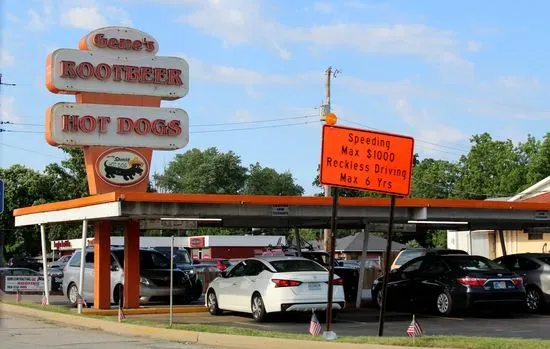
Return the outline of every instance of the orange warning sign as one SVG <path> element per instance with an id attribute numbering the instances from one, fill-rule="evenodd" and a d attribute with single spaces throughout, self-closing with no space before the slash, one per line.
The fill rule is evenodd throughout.
<path id="1" fill-rule="evenodd" d="M 411 176 L 413 161 L 414 141 L 412 137 L 338 126 L 323 125 L 323 129 L 320 180 L 322 184 L 353 189 L 379 192 L 403 196 L 408 196 L 410 192 Z"/>

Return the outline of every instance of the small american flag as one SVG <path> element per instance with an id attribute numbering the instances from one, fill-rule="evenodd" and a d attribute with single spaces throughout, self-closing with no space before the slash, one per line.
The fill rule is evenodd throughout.
<path id="1" fill-rule="evenodd" d="M 124 319 L 126 319 L 126 317 L 122 309 L 122 307 L 119 307 L 118 310 L 118 321 L 120 322 Z"/>
<path id="2" fill-rule="evenodd" d="M 17 289 L 16 292 L 16 301 L 17 303 L 21 302 L 21 292 L 20 294 L 19 289 Z"/>
<path id="3" fill-rule="evenodd" d="M 45 294 L 44 292 L 41 300 L 41 305 L 46 305 L 48 304 L 48 300 Z"/>
<path id="4" fill-rule="evenodd" d="M 318 336 L 321 334 L 322 330 L 321 325 L 316 316 L 314 312 L 313 311 L 310 323 L 309 332 L 312 336 Z"/>
<path id="5" fill-rule="evenodd" d="M 81 305 L 86 308 L 87 308 L 87 304 L 86 302 L 80 294 L 78 294 L 77 297 L 77 305 Z"/>
<path id="6" fill-rule="evenodd" d="M 421 325 L 415 320 L 415 315 L 413 315 L 413 318 L 406 332 L 409 337 L 413 337 L 422 336 L 423 332 Z"/>

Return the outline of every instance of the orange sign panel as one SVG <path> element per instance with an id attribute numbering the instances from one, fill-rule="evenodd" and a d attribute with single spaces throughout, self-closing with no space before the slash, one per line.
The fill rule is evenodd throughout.
<path id="1" fill-rule="evenodd" d="M 325 185 L 361 190 L 372 191 L 403 196 L 408 196 L 410 192 L 411 176 L 413 161 L 414 141 L 411 137 L 339 126 L 323 125 L 322 149 L 320 173 L 320 182 Z"/>

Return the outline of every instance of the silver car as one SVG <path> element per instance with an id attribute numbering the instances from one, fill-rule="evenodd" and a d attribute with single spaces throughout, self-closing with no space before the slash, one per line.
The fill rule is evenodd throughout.
<path id="1" fill-rule="evenodd" d="M 167 300 L 170 295 L 170 261 L 163 255 L 156 251 L 148 249 L 140 249 L 140 303 Z M 62 290 L 72 306 L 77 306 L 77 300 L 80 268 L 81 252 L 76 251 L 64 268 L 64 274 Z M 124 283 L 123 271 L 124 265 L 124 248 L 111 248 L 111 269 L 110 292 L 112 304 L 118 304 L 120 300 Z M 190 303 L 192 296 L 191 291 L 191 283 L 188 276 L 182 271 L 178 269 L 174 269 L 173 295 L 176 302 L 181 303 Z M 84 280 L 83 288 L 81 295 L 87 303 L 92 303 L 94 298 L 94 250 L 90 248 L 86 250 Z"/>
<path id="2" fill-rule="evenodd" d="M 520 254 L 513 254 L 501 257 L 495 259 L 496 262 L 504 266 L 509 270 L 521 275 L 524 279 L 524 283 L 526 291 L 526 304 L 527 310 L 534 313 L 539 312 L 544 309 L 547 304 L 550 304 L 550 253 L 522 253 Z"/>

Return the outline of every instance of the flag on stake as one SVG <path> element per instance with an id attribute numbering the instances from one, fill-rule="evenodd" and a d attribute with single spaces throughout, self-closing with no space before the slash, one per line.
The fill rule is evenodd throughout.
<path id="1" fill-rule="evenodd" d="M 41 300 L 41 305 L 47 305 L 48 303 L 45 293 L 44 292 Z"/>
<path id="2" fill-rule="evenodd" d="M 17 303 L 21 302 L 21 295 L 19 291 L 19 289 L 17 289 L 16 292 L 16 301 Z"/>
<path id="3" fill-rule="evenodd" d="M 86 302 L 80 294 L 78 294 L 77 297 L 77 305 L 81 305 L 85 308 L 87 308 L 87 304 Z"/>
<path id="4" fill-rule="evenodd" d="M 413 337 L 413 339 L 418 336 L 422 336 L 423 335 L 423 331 L 421 325 L 416 321 L 415 316 L 414 314 L 413 317 L 413 318 L 406 332 L 409 337 Z"/>
<path id="5" fill-rule="evenodd" d="M 124 319 L 126 318 L 122 309 L 122 307 L 119 307 L 118 310 L 118 321 L 120 322 Z"/>
<path id="6" fill-rule="evenodd" d="M 321 334 L 322 330 L 321 325 L 316 316 L 314 312 L 315 311 L 312 311 L 312 315 L 310 323 L 309 332 L 312 336 L 318 336 Z"/>

